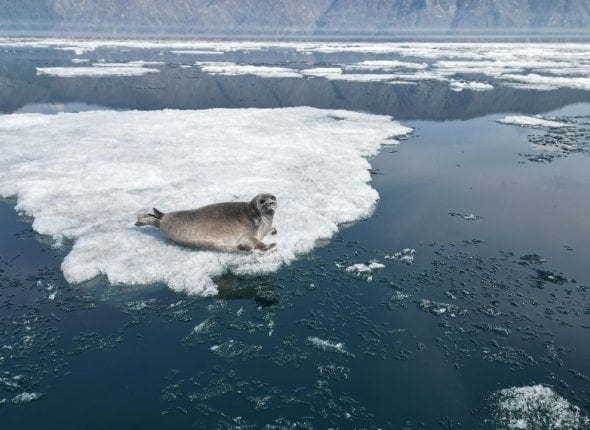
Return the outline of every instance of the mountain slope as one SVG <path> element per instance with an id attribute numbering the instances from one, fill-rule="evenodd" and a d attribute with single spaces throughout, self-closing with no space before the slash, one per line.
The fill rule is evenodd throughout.
<path id="1" fill-rule="evenodd" d="M 56 32 L 76 28 L 99 31 L 126 31 L 247 34 L 339 34 L 388 35 L 416 30 L 449 33 L 460 33 L 466 31 L 492 32 L 587 31 L 590 26 L 590 0 L 333 0 L 75 0 L 0 0 L 0 30 L 8 28 L 33 28 L 37 25 L 51 26 Z"/>

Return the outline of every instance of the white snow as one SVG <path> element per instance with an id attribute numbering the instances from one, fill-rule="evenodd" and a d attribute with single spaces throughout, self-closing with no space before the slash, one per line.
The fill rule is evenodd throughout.
<path id="1" fill-rule="evenodd" d="M 541 429 L 579 430 L 587 429 L 590 424 L 588 417 L 584 416 L 579 407 L 572 405 L 565 399 L 554 392 L 551 388 L 540 385 L 531 385 L 533 386 L 514 387 L 498 391 L 493 397 L 497 411 L 496 418 L 503 428 L 513 430 L 528 430 Z"/>
<path id="2" fill-rule="evenodd" d="M 370 185 L 369 163 L 366 157 L 377 153 L 381 145 L 398 143 L 390 138 L 412 132 L 385 116 L 307 108 L 281 109 L 215 109 L 199 111 L 96 111 L 50 115 L 36 114 L 0 115 L 0 196 L 17 196 L 17 209 L 34 217 L 33 228 L 39 233 L 50 236 L 58 243 L 71 238 L 73 245 L 61 267 L 68 282 L 79 283 L 104 274 L 112 284 L 142 284 L 164 282 L 174 289 L 202 295 L 216 294 L 212 279 L 229 270 L 238 274 L 257 274 L 272 271 L 313 249 L 317 239 L 330 238 L 338 229 L 338 225 L 370 216 L 379 195 Z M 155 207 L 165 212 L 198 207 L 215 202 L 249 200 L 259 192 L 273 192 L 278 198 L 278 207 L 274 222 L 279 234 L 271 238 L 277 243 L 277 250 L 267 253 L 217 253 L 191 250 L 169 243 L 152 227 L 134 227 L 137 214 Z"/>
<path id="3" fill-rule="evenodd" d="M 556 121 L 543 119 L 544 118 L 518 115 L 520 116 L 508 116 L 502 119 L 496 121 L 503 124 L 515 125 L 529 127 L 540 127 L 555 128 L 566 127 L 569 125 L 566 123 Z"/>

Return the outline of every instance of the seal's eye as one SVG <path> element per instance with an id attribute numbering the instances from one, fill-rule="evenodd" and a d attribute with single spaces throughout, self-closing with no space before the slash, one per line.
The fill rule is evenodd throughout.
<path id="1" fill-rule="evenodd" d="M 260 204 L 264 204 L 265 202 L 264 198 L 263 200 L 262 198 L 259 202 Z"/>

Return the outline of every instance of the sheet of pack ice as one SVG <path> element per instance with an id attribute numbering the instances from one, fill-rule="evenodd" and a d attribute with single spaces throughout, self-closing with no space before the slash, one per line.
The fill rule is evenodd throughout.
<path id="1" fill-rule="evenodd" d="M 321 70 L 317 67 L 312 67 L 308 70 L 277 65 L 237 64 L 224 61 L 196 64 L 204 73 L 231 75 L 251 74 L 267 78 L 283 78 L 324 77 L 329 79 L 362 82 L 417 82 L 426 80 L 433 81 L 450 82 L 453 90 L 488 90 L 499 85 L 520 88 L 540 90 L 551 90 L 564 87 L 586 90 L 590 89 L 590 60 L 588 43 L 424 43 L 420 42 L 412 43 L 265 41 L 148 40 L 82 40 L 43 38 L 0 38 L 0 47 L 50 48 L 69 51 L 78 56 L 92 52 L 99 48 L 126 50 L 156 49 L 172 53 L 215 54 L 219 57 L 226 53 L 238 51 L 245 53 L 256 51 L 283 49 L 292 49 L 305 54 L 365 54 L 368 59 L 348 64 L 321 63 L 322 69 L 337 65 L 348 73 L 339 73 L 335 70 Z M 74 73 L 98 76 L 101 71 L 91 68 L 75 70 L 61 70 L 56 68 L 39 72 L 70 77 Z M 478 76 L 478 81 L 460 86 L 453 82 L 465 78 L 464 74 Z M 120 70 L 129 74 L 149 73 L 144 70 Z M 102 71 L 102 76 L 110 72 Z"/>
<path id="2" fill-rule="evenodd" d="M 317 239 L 332 237 L 341 223 L 350 222 L 369 216 L 379 196 L 370 185 L 369 163 L 366 157 L 375 154 L 383 144 L 397 144 L 393 138 L 411 132 L 388 117 L 342 111 L 332 111 L 309 108 L 281 109 L 217 109 L 198 111 L 97 111 L 51 115 L 35 114 L 0 115 L 0 196 L 18 196 L 17 209 L 34 217 L 33 227 L 37 232 L 53 237 L 57 243 L 71 238 L 74 245 L 61 266 L 67 280 L 76 284 L 104 273 L 111 283 L 138 284 L 165 282 L 173 289 L 205 295 L 217 292 L 212 279 L 228 271 L 240 274 L 254 274 L 272 271 L 314 248 Z M 194 208 L 216 202 L 249 200 L 259 192 L 272 192 L 277 196 L 279 205 L 275 218 L 277 250 L 269 253 L 237 254 L 196 251 L 175 245 L 166 240 L 152 227 L 135 227 L 136 214 L 154 207 L 166 211 Z"/>

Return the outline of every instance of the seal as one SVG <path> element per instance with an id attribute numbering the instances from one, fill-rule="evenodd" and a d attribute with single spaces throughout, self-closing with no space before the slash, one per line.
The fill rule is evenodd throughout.
<path id="1" fill-rule="evenodd" d="M 261 241 L 268 234 L 274 235 L 278 232 L 272 225 L 274 213 L 277 206 L 277 201 L 274 195 L 266 193 L 257 194 L 250 202 L 225 202 L 208 205 L 197 209 L 179 211 L 164 213 L 153 207 L 153 213 L 140 214 L 135 225 L 140 226 L 150 225 L 159 228 L 162 234 L 174 242 L 186 246 L 199 249 L 223 251 L 249 251 L 256 250 L 267 251 L 275 247 L 276 243 L 266 244 Z"/>

